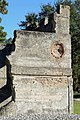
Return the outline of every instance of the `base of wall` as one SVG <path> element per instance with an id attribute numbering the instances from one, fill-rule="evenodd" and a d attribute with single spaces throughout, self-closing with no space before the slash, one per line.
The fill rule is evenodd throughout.
<path id="1" fill-rule="evenodd" d="M 69 92 L 68 87 L 68 82 L 69 84 L 67 76 L 32 76 L 18 75 L 14 75 L 14 80 L 13 84 L 15 89 L 15 99 L 14 97 L 15 101 L 16 111 L 17 115 L 19 113 L 29 113 L 27 114 L 34 113 L 52 113 L 50 112 L 57 113 L 55 112 L 68 113 L 70 109 L 71 112 L 70 106 L 72 109 L 71 103 L 72 105 L 72 100 L 73 100 L 72 96 L 69 96 L 72 98 L 70 98 L 71 100 L 69 104 L 68 95 L 69 95 L 68 92 Z M 71 94 L 72 94 L 72 89 L 71 89 L 70 93 Z"/>

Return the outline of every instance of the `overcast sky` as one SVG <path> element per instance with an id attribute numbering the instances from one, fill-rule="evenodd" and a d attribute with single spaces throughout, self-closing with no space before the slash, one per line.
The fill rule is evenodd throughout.
<path id="1" fill-rule="evenodd" d="M 20 26 L 19 28 L 18 23 L 20 23 L 20 21 L 24 21 L 25 20 L 25 16 L 28 12 L 29 13 L 33 12 L 38 13 L 40 10 L 41 3 L 42 4 L 52 3 L 50 4 L 53 5 L 55 1 L 56 0 L 7 0 L 8 4 L 7 10 L 8 8 L 8 13 L 9 14 L 5 15 L 2 16 L 3 20 L 3 21 L 0 26 L 3 25 L 5 29 L 4 29 L 7 33 L 7 39 L 11 37 L 13 38 L 14 29 L 15 30 L 21 29 L 20 28 Z"/>

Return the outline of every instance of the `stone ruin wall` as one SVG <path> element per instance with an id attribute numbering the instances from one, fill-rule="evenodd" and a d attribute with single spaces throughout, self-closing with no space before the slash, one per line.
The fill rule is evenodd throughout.
<path id="1" fill-rule="evenodd" d="M 25 113 L 25 112 L 29 114 L 32 113 L 44 113 L 55 112 L 72 113 L 73 109 L 73 82 L 72 78 L 71 61 L 71 37 L 69 33 L 69 23 L 70 11 L 68 6 L 64 7 L 60 6 L 60 13 L 55 13 L 54 15 L 54 19 L 56 23 L 56 33 L 39 32 L 33 31 L 23 31 L 19 30 L 15 31 L 15 43 L 16 47 L 15 51 L 9 58 L 10 62 L 12 66 L 11 72 L 13 77 L 13 87 L 15 92 L 13 105 L 12 105 L 15 110 L 15 114 L 20 113 Z M 14 114 L 14 110 L 12 110 L 12 114 Z"/>

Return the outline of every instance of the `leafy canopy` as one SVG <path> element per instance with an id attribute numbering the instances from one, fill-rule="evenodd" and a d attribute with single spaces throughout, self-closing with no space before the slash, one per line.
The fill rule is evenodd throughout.
<path id="1" fill-rule="evenodd" d="M 8 12 L 7 8 L 5 8 L 9 5 L 8 4 L 6 0 L 0 0 L 0 24 L 2 21 L 2 15 L 9 13 Z M 4 27 L 2 26 L 0 26 L 0 42 L 3 42 L 6 38 L 7 33 L 3 31 L 4 29 Z"/>

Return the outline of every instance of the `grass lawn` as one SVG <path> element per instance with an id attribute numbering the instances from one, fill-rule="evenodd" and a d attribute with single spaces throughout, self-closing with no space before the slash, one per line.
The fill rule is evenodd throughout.
<path id="1" fill-rule="evenodd" d="M 80 114 L 80 101 L 74 100 L 74 114 Z"/>

